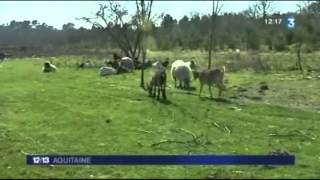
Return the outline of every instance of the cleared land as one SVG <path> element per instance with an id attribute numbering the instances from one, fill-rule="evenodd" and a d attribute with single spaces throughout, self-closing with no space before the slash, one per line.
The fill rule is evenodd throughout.
<path id="1" fill-rule="evenodd" d="M 64 56 L 54 59 L 61 64 L 57 73 L 45 74 L 41 72 L 43 59 L 30 58 L 14 59 L 0 63 L 0 178 L 7 178 L 126 178 L 286 178 L 320 178 L 320 148 L 319 144 L 320 132 L 320 73 L 311 73 L 311 79 L 305 79 L 295 71 L 282 71 L 265 74 L 246 71 L 230 72 L 226 74 L 228 91 L 224 93 L 224 99 L 208 99 L 208 89 L 204 88 L 203 99 L 197 96 L 199 86 L 198 82 L 193 81 L 196 91 L 185 91 L 173 89 L 170 77 L 168 84 L 168 102 L 159 102 L 148 97 L 147 93 L 138 87 L 140 72 L 99 78 L 96 68 L 81 70 L 76 70 L 71 63 L 78 57 Z M 256 166 L 72 166 L 44 166 L 40 167 L 26 166 L 25 154 L 169 154 L 267 154 L 274 149 L 283 149 L 297 156 L 296 166 L 276 166 L 272 167 Z M 260 82 L 266 82 L 270 88 L 263 94 L 259 92 Z M 155 145 L 164 140 L 181 141 L 185 143 L 164 143 Z M 192 132 L 199 139 L 195 140 L 188 132 Z M 214 96 L 217 97 L 217 89 L 213 89 Z"/>

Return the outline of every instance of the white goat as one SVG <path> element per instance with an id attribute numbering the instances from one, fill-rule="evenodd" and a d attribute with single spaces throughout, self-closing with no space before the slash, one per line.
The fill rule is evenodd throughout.
<path id="1" fill-rule="evenodd" d="M 101 67 L 99 70 L 99 72 L 100 76 L 113 75 L 117 74 L 117 72 L 114 68 L 106 66 L 105 67 Z"/>
<path id="2" fill-rule="evenodd" d="M 190 68 L 195 66 L 193 65 L 195 65 L 193 61 L 187 62 L 182 61 L 184 60 L 178 60 L 174 61 L 171 67 L 171 76 L 174 81 L 175 85 L 175 87 L 177 87 L 176 84 L 177 79 L 179 82 L 179 87 L 184 88 L 189 88 L 190 86 L 191 79 L 193 78 L 192 69 Z"/>

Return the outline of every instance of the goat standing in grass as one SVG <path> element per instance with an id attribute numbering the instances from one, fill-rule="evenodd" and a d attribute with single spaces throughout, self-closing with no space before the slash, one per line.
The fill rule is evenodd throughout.
<path id="1" fill-rule="evenodd" d="M 213 85 L 213 84 L 217 85 L 217 86 L 219 90 L 219 96 L 221 96 L 222 90 L 225 90 L 224 79 L 225 68 L 224 66 L 220 69 L 215 69 L 203 70 L 199 72 L 195 72 L 194 75 L 195 75 L 195 79 L 199 78 L 200 84 L 200 89 L 199 96 L 201 96 L 201 94 L 203 87 L 204 84 L 208 85 L 211 99 L 212 97 L 212 93 L 211 88 Z"/>
<path id="2" fill-rule="evenodd" d="M 149 90 L 149 95 L 152 97 L 157 97 L 155 98 L 160 99 L 160 94 L 162 94 L 162 98 L 165 99 L 166 99 L 166 72 L 164 71 L 157 71 L 153 76 L 150 82 L 150 84 L 147 84 L 148 92 Z"/>
<path id="3" fill-rule="evenodd" d="M 166 68 L 168 65 L 168 61 L 166 61 L 162 63 L 158 62 L 154 64 L 155 69 L 156 69 L 154 74 L 153 75 L 149 84 L 147 84 L 147 88 L 149 92 L 149 96 L 154 97 L 155 97 L 158 99 L 160 99 L 160 94 L 162 94 L 162 98 L 165 99 L 166 99 L 166 83 L 167 77 L 166 72 Z"/>

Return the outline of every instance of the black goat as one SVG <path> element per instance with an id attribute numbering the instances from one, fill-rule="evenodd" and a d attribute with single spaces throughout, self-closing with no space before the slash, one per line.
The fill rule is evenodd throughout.
<path id="1" fill-rule="evenodd" d="M 78 68 L 83 69 L 84 69 L 85 65 L 86 64 L 82 62 L 82 63 L 79 64 L 77 68 L 80 69 Z"/>
<path id="2" fill-rule="evenodd" d="M 135 65 L 135 69 L 142 69 L 142 68 L 146 69 L 150 67 L 152 67 L 152 63 L 151 60 L 147 60 L 143 63 L 137 60 L 134 61 Z"/>
<path id="3" fill-rule="evenodd" d="M 169 64 L 169 58 L 165 58 L 167 59 L 161 64 L 166 68 L 167 68 Z"/>
<path id="4" fill-rule="evenodd" d="M 13 56 L 12 55 L 2 52 L 0 52 L 0 60 L 2 61 L 7 57 Z"/>
<path id="5" fill-rule="evenodd" d="M 166 99 L 166 81 L 167 77 L 166 72 L 167 71 L 160 70 L 156 71 L 152 78 L 150 82 L 150 84 L 147 84 L 147 88 L 149 92 L 149 96 L 154 97 L 156 97 L 159 101 L 160 97 L 160 94 L 162 94 L 162 98 L 165 99 Z"/>
<path id="6" fill-rule="evenodd" d="M 113 59 L 116 60 L 120 60 L 121 59 L 121 55 L 120 57 L 117 53 L 113 53 Z"/>

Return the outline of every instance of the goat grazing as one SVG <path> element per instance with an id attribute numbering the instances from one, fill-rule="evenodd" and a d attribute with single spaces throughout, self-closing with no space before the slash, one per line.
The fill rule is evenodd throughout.
<path id="1" fill-rule="evenodd" d="M 44 72 L 55 72 L 56 70 L 56 66 L 52 64 L 48 61 L 44 62 L 44 64 L 42 70 Z"/>
<path id="2" fill-rule="evenodd" d="M 174 81 L 175 85 L 175 87 L 177 87 L 176 82 L 178 79 L 179 83 L 179 87 L 182 88 L 188 88 L 190 87 L 190 83 L 193 75 L 193 69 L 195 68 L 195 64 L 194 61 L 186 62 L 185 62 L 182 60 L 177 60 L 173 62 L 171 68 L 171 76 Z"/>
<path id="3" fill-rule="evenodd" d="M 204 84 L 208 85 L 210 94 L 211 99 L 212 98 L 212 94 L 211 87 L 214 85 L 212 84 L 216 84 L 219 90 L 219 96 L 221 96 L 222 90 L 225 90 L 224 79 L 225 68 L 224 66 L 220 69 L 215 69 L 203 70 L 199 72 L 195 72 L 195 79 L 199 78 L 200 84 L 200 89 L 199 96 L 201 96 L 201 94 L 203 87 Z"/>

